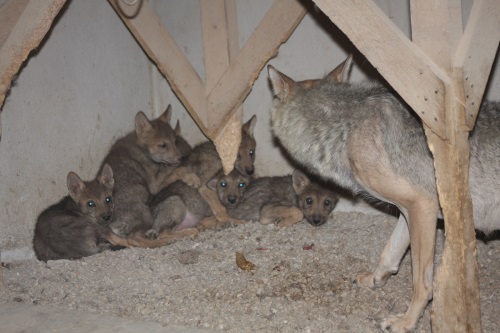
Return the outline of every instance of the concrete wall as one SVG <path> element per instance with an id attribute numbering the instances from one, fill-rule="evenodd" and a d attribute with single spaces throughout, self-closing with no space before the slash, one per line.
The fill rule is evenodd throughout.
<path id="1" fill-rule="evenodd" d="M 173 106 L 173 121 L 180 120 L 183 134 L 192 145 L 206 140 L 163 78 L 142 51 L 108 3 L 104 1 L 70 0 L 45 41 L 31 57 L 19 74 L 1 114 L 2 136 L 0 143 L 0 245 L 3 260 L 32 258 L 31 241 L 36 217 L 45 208 L 66 194 L 66 175 L 71 169 L 85 179 L 93 178 L 101 161 L 114 139 L 133 129 L 133 117 L 138 110 L 143 110 L 151 117 L 161 114 L 169 103 Z M 355 57 L 355 66 L 351 75 L 351 81 L 358 81 L 374 73 L 370 65 L 337 28 L 320 12 L 312 10 L 305 17 L 287 43 L 280 48 L 278 56 L 269 63 L 296 80 L 322 77 L 353 51 Z M 244 121 L 257 113 L 258 121 L 255 132 L 258 141 L 257 156 L 257 172 L 261 175 L 280 175 L 290 173 L 292 168 L 275 145 L 271 135 L 269 109 L 272 97 L 265 69 L 259 77 L 244 104 Z M 199 0 L 151 0 L 164 23 L 201 77 L 204 77 Z M 238 0 L 238 13 L 241 46 L 272 4 L 271 0 Z M 410 35 L 408 1 L 392 0 L 376 0 L 381 8 L 406 35 Z M 500 99 L 500 74 L 497 68 L 490 83 L 488 97 Z M 367 209 L 365 205 L 354 205 L 345 199 L 339 208 L 344 210 Z M 468 16 L 472 0 L 466 0 L 464 4 L 464 17 Z"/>

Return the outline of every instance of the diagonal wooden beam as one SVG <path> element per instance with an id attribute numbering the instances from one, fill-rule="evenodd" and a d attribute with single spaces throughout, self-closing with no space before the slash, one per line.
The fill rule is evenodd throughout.
<path id="1" fill-rule="evenodd" d="M 181 101 L 204 134 L 208 134 L 206 126 L 206 107 L 205 88 L 204 84 L 190 63 L 184 55 L 173 37 L 166 29 L 150 4 L 148 0 L 143 0 L 141 7 L 137 14 L 129 19 L 119 8 L 116 2 L 121 0 L 108 0 L 141 46 L 154 63 L 157 65 L 160 71 L 167 79 L 172 89 Z"/>
<path id="2" fill-rule="evenodd" d="M 467 23 L 466 28 L 457 50 L 454 61 L 454 67 L 463 68 L 466 103 L 465 128 L 470 131 L 474 126 L 477 115 L 490 73 L 500 42 L 500 5 L 498 0 L 475 0 Z"/>
<path id="3" fill-rule="evenodd" d="M 0 51 L 0 109 L 3 105 L 6 94 L 11 85 L 12 78 L 16 75 L 23 62 L 26 60 L 30 52 L 38 46 L 50 28 L 54 19 L 57 15 L 64 4 L 66 0 L 33 0 L 26 2 L 25 0 L 19 1 L 10 0 L 0 8 Z"/>
<path id="4" fill-rule="evenodd" d="M 298 0 L 275 0 L 273 4 L 243 47 L 237 55 L 208 96 L 208 112 L 210 116 L 208 126 L 211 138 L 217 137 L 220 124 L 225 123 L 250 92 L 253 84 L 266 62 L 276 54 L 280 45 L 286 41 L 308 11 Z"/>
<path id="5" fill-rule="evenodd" d="M 450 79 L 440 68 L 415 45 L 395 26 L 372 0 L 357 1 L 347 0 L 313 0 L 317 5 L 347 36 L 398 93 L 413 109 L 427 126 L 442 138 L 446 138 L 445 100 L 445 86 L 449 84 Z"/>

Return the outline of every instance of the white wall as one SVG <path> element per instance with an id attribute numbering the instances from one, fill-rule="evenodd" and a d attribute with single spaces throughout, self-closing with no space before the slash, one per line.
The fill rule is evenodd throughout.
<path id="1" fill-rule="evenodd" d="M 133 117 L 138 110 L 143 110 L 150 116 L 157 116 L 171 103 L 173 107 L 173 120 L 181 120 L 182 132 L 192 145 L 206 140 L 158 71 L 153 67 L 107 1 L 73 0 L 68 4 L 50 34 L 21 71 L 1 112 L 2 136 L 0 143 L 0 213 L 0 245 L 3 260 L 18 259 L 32 257 L 31 242 L 36 216 L 45 208 L 66 194 L 66 175 L 71 169 L 87 180 L 93 177 L 113 140 L 133 129 Z M 321 12 L 311 11 L 306 16 L 289 40 L 280 48 L 278 56 L 269 62 L 275 67 L 297 80 L 322 77 L 353 52 L 355 56 L 355 66 L 351 75 L 351 81 L 358 81 L 373 71 L 370 65 L 345 37 Z M 269 109 L 272 99 L 265 68 L 256 81 L 252 91 L 244 103 L 244 121 L 257 113 L 258 121 L 255 131 L 258 143 L 257 154 L 257 172 L 261 175 L 280 175 L 290 173 L 292 168 L 275 145 L 271 135 Z M 199 0 L 151 0 L 165 25 L 203 80 L 204 76 Z M 272 4 L 272 0 L 238 0 L 238 13 L 241 47 Z M 408 1 L 394 0 L 376 0 L 381 8 L 408 37 L 410 33 Z M 489 87 L 489 98 L 500 99 L 500 73 L 497 67 Z M 366 209 L 364 205 L 354 207 L 347 201 L 343 201 L 340 210 Z M 464 4 L 464 17 L 468 16 L 472 0 L 466 0 Z"/>
<path id="2" fill-rule="evenodd" d="M 43 209 L 67 194 L 66 177 L 69 171 L 74 171 L 84 179 L 93 178 L 107 150 L 114 139 L 133 129 L 134 114 L 140 109 L 152 116 L 150 62 L 107 1 L 87 1 L 77 0 L 68 2 L 45 41 L 33 54 L 19 73 L 2 110 L 2 137 L 0 143 L 0 212 L 0 247 L 2 251 L 2 259 L 32 257 L 31 241 L 36 217 Z"/>

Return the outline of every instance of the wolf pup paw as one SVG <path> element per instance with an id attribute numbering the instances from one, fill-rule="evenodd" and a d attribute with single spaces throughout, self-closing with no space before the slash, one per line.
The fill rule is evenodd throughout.
<path id="1" fill-rule="evenodd" d="M 158 232 L 152 229 L 150 229 L 146 231 L 145 236 L 146 237 L 153 240 L 158 238 L 159 234 Z"/>
<path id="2" fill-rule="evenodd" d="M 188 185 L 192 187 L 199 188 L 201 185 L 201 181 L 199 177 L 194 173 L 187 173 L 182 176 L 181 180 Z"/>

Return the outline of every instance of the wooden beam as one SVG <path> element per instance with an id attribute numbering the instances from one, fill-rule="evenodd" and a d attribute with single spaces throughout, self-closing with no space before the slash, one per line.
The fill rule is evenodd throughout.
<path id="1" fill-rule="evenodd" d="M 144 0 L 138 13 L 134 16 L 129 18 L 121 12 L 116 2 L 121 0 L 108 0 L 144 50 L 151 59 L 158 67 L 160 71 L 167 79 L 172 89 L 181 101 L 204 134 L 208 134 L 206 126 L 206 108 L 205 87 L 202 81 L 190 63 L 181 51 L 172 35 L 166 29 L 148 1 Z"/>
<path id="2" fill-rule="evenodd" d="M 276 54 L 281 43 L 285 42 L 305 15 L 307 11 L 298 0 L 275 0 L 273 4 L 229 67 L 209 94 L 208 99 L 208 111 L 210 115 L 210 120 L 208 127 L 211 139 L 218 136 L 219 124 L 226 123 L 251 90 L 253 84 L 266 62 Z"/>
<path id="3" fill-rule="evenodd" d="M 212 1 L 201 1 L 202 31 L 203 29 L 203 44 L 205 59 L 205 83 L 207 95 L 213 88 L 229 65 L 231 56 L 235 55 L 239 49 L 237 44 L 238 40 L 238 33 L 236 5 L 234 0 L 216 0 Z M 226 122 L 218 124 L 218 136 L 210 138 L 213 140 L 221 160 L 224 171 L 227 175 L 233 169 L 241 139 L 242 113 L 242 107 L 240 106 L 239 110 Z M 208 122 L 212 123 L 213 113 L 208 113 Z"/>
<path id="4" fill-rule="evenodd" d="M 445 101 L 447 142 L 440 138 L 424 125 L 430 149 L 433 152 L 438 193 L 445 223 L 446 237 L 445 247 L 440 267 L 436 270 L 433 296 L 432 327 L 434 332 L 481 332 L 477 267 L 475 252 L 475 237 L 471 198 L 468 185 L 469 175 L 469 150 L 468 133 L 460 125 L 465 113 L 463 81 L 462 68 L 454 68 L 452 60 L 462 37 L 461 0 L 411 0 L 412 37 L 415 43 L 438 65 L 447 72 L 452 84 L 446 86 Z"/>
<path id="5" fill-rule="evenodd" d="M 445 86 L 450 83 L 448 76 L 439 68 L 394 25 L 372 0 L 358 1 L 336 0 L 313 0 L 317 5 L 348 37 L 353 43 L 367 58 L 370 62 L 384 77 L 389 83 L 431 129 L 442 138 L 446 138 L 445 99 Z"/>
<path id="6" fill-rule="evenodd" d="M 464 87 L 466 99 L 465 129 L 472 130 L 479 110 L 484 92 L 500 41 L 500 5 L 498 0 L 475 0 L 470 14 L 468 20 L 465 31 L 459 45 L 454 61 L 454 66 L 458 68 L 463 68 L 464 78 Z"/>
<path id="7" fill-rule="evenodd" d="M 26 6 L 30 0 L 7 0 L 0 8 L 0 22 L 2 22 L 0 29 L 0 50 L 12 31 L 23 12 Z"/>
<path id="8" fill-rule="evenodd" d="M 17 73 L 22 64 L 27 58 L 30 52 L 38 46 L 50 28 L 54 19 L 64 4 L 66 0 L 32 0 L 27 3 L 24 1 L 10 1 L 2 6 L 0 16 L 2 24 L 0 28 L 1 33 L 0 52 L 0 109 L 5 101 L 5 95 L 10 88 L 12 79 Z M 10 18 L 4 21 L 5 17 L 11 15 Z"/>

